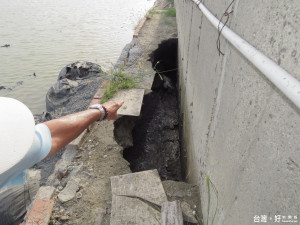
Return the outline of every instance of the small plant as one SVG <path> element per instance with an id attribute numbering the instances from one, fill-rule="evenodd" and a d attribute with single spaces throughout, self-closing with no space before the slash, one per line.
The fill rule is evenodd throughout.
<path id="1" fill-rule="evenodd" d="M 175 8 L 169 8 L 165 13 L 166 16 L 172 17 L 176 17 L 176 12 Z"/>
<path id="2" fill-rule="evenodd" d="M 147 14 L 146 17 L 147 21 L 148 20 L 152 18 L 152 14 Z"/>
<path id="3" fill-rule="evenodd" d="M 151 9 L 150 11 L 149 9 L 149 14 L 160 14 L 161 12 L 161 11 L 153 9 Z"/>
<path id="4" fill-rule="evenodd" d="M 113 76 L 110 82 L 107 86 L 101 101 L 101 103 L 107 102 L 109 99 L 113 98 L 116 93 L 118 90 L 134 88 L 136 87 L 137 83 L 136 79 L 131 77 L 120 69 L 119 69 L 113 73 Z"/>

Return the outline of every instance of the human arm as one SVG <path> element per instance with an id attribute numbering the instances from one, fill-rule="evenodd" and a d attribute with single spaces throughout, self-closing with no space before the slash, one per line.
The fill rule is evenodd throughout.
<path id="1" fill-rule="evenodd" d="M 62 148 L 77 137 L 87 128 L 94 122 L 98 120 L 101 116 L 101 112 L 97 109 L 90 109 L 65 116 L 58 119 L 51 120 L 44 123 L 50 130 L 52 143 L 51 149 L 47 157 L 54 155 Z M 118 109 L 122 106 L 124 102 L 117 103 L 112 101 L 102 104 L 107 110 L 108 114 L 106 120 L 116 120 L 118 116 L 117 113 Z"/>

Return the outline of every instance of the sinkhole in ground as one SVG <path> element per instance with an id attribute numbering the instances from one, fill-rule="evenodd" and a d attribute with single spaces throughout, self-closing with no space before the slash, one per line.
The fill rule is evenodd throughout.
<path id="1" fill-rule="evenodd" d="M 123 155 L 126 160 L 130 163 L 131 170 L 135 172 L 153 169 L 157 169 L 162 180 L 175 180 L 182 181 L 181 159 L 180 122 L 178 108 L 177 74 L 178 61 L 177 63 L 178 42 L 177 38 L 172 38 L 164 41 L 159 45 L 157 49 L 150 54 L 150 60 L 156 72 L 151 91 L 144 96 L 143 105 L 141 110 L 141 114 L 139 118 L 127 117 L 122 117 L 115 122 L 115 128 L 114 132 L 116 141 L 124 148 Z"/>

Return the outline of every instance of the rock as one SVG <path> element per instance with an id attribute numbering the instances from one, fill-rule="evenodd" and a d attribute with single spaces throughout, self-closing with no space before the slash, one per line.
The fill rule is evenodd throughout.
<path id="1" fill-rule="evenodd" d="M 28 169 L 26 172 L 26 184 L 31 187 L 29 191 L 30 192 L 30 196 L 35 196 L 40 186 L 41 175 L 41 171 L 40 170 L 32 169 Z"/>
<path id="2" fill-rule="evenodd" d="M 69 172 L 68 167 L 71 162 L 75 156 L 77 152 L 76 150 L 70 149 L 66 149 L 62 156 L 60 160 L 59 159 L 55 166 L 55 177 L 60 180 L 64 177 L 66 177 L 67 176 Z M 54 183 L 54 180 L 53 181 Z"/>
<path id="3" fill-rule="evenodd" d="M 0 86 L 0 90 L 5 89 L 6 89 L 4 86 Z"/>
<path id="4" fill-rule="evenodd" d="M 79 85 L 77 82 L 69 80 L 65 78 L 56 82 L 49 90 L 46 97 L 46 106 L 48 111 L 52 111 L 56 108 L 59 107 L 68 102 L 69 98 L 80 89 L 78 86 Z"/>
<path id="5" fill-rule="evenodd" d="M 63 186 L 59 186 L 56 188 L 60 191 L 64 190 L 63 189 Z"/>
<path id="6" fill-rule="evenodd" d="M 78 189 L 79 184 L 80 180 L 77 178 L 73 178 L 75 179 L 70 179 L 63 191 L 59 193 L 58 198 L 60 201 L 60 202 L 64 203 L 74 198 Z"/>
<path id="7" fill-rule="evenodd" d="M 69 181 L 65 178 L 61 180 L 60 183 L 60 184 L 63 188 L 66 187 L 66 186 L 68 182 Z"/>
<path id="8" fill-rule="evenodd" d="M 130 49 L 132 49 L 135 45 L 137 39 L 134 38 L 131 42 L 124 47 L 119 58 L 118 59 L 114 67 L 114 69 L 117 69 L 125 65 L 129 55 Z"/>
<path id="9" fill-rule="evenodd" d="M 54 187 L 58 187 L 60 183 L 59 180 L 56 179 L 53 184 Z"/>
<path id="10" fill-rule="evenodd" d="M 59 219 L 62 221 L 66 221 L 70 219 L 68 216 L 61 216 Z"/>
<path id="11" fill-rule="evenodd" d="M 191 206 L 186 202 L 185 201 L 181 201 L 181 203 L 180 203 L 183 215 L 184 221 L 191 223 L 195 223 L 197 224 L 198 222 L 195 217 L 194 210 L 192 210 Z"/>
<path id="12" fill-rule="evenodd" d="M 202 217 L 201 212 L 200 195 L 199 191 L 199 187 L 196 185 L 190 184 L 183 182 L 179 182 L 168 180 L 162 182 L 165 191 L 169 201 L 180 200 L 181 202 L 181 206 L 183 214 L 184 220 L 190 223 L 197 223 L 197 221 L 194 214 L 194 210 L 196 210 L 198 217 L 201 218 Z"/>
<path id="13" fill-rule="evenodd" d="M 79 199 L 82 197 L 82 193 L 81 192 L 77 192 L 76 194 L 76 198 Z"/>
<path id="14" fill-rule="evenodd" d="M 38 192 L 35 197 L 37 199 L 49 200 L 52 199 L 55 192 L 55 188 L 50 186 L 41 186 L 38 191 Z"/>
<path id="15" fill-rule="evenodd" d="M 60 180 L 64 177 L 68 175 L 68 170 L 66 169 L 58 169 L 56 172 L 56 177 L 59 181 Z"/>
<path id="16" fill-rule="evenodd" d="M 99 85 L 99 81 L 100 73 L 104 73 L 99 65 L 89 62 L 75 62 L 64 67 L 60 72 L 57 80 L 49 90 L 46 96 L 46 105 L 47 111 L 51 112 L 57 109 L 62 110 L 57 114 L 67 114 L 75 112 L 84 109 L 88 106 L 79 103 L 83 100 L 90 100 L 95 92 Z M 67 113 L 63 113 L 64 110 Z"/>
<path id="17" fill-rule="evenodd" d="M 83 62 L 79 61 L 71 64 L 69 64 L 60 71 L 58 78 L 58 80 L 64 79 L 66 78 L 72 80 L 76 80 L 89 77 L 101 72 L 103 72 L 100 66 L 94 63 L 88 62 Z"/>

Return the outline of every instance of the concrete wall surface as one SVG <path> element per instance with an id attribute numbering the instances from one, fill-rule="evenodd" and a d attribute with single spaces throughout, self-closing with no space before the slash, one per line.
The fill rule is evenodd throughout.
<path id="1" fill-rule="evenodd" d="M 284 224 L 284 220 L 290 218 L 300 223 L 300 110 L 291 102 L 249 62 L 223 38 L 221 38 L 221 49 L 226 55 L 219 55 L 216 45 L 218 33 L 201 12 L 196 4 L 190 0 L 175 0 L 179 42 L 180 94 L 180 106 L 183 119 L 183 128 L 184 148 L 187 153 L 187 178 L 190 182 L 199 184 L 201 193 L 202 209 L 205 225 L 212 224 L 226 224 L 231 225 L 254 224 L 254 220 L 262 222 L 267 215 L 267 224 L 279 224 L 275 220 L 280 220 L 280 224 Z M 275 0 L 271 1 L 257 0 L 248 1 L 244 0 L 235 0 L 232 6 L 233 10 L 228 23 L 229 27 L 247 41 L 285 69 L 300 81 L 300 0 Z M 232 0 L 203 0 L 204 4 L 219 20 Z M 209 192 L 207 182 L 207 174 L 210 179 Z"/>

